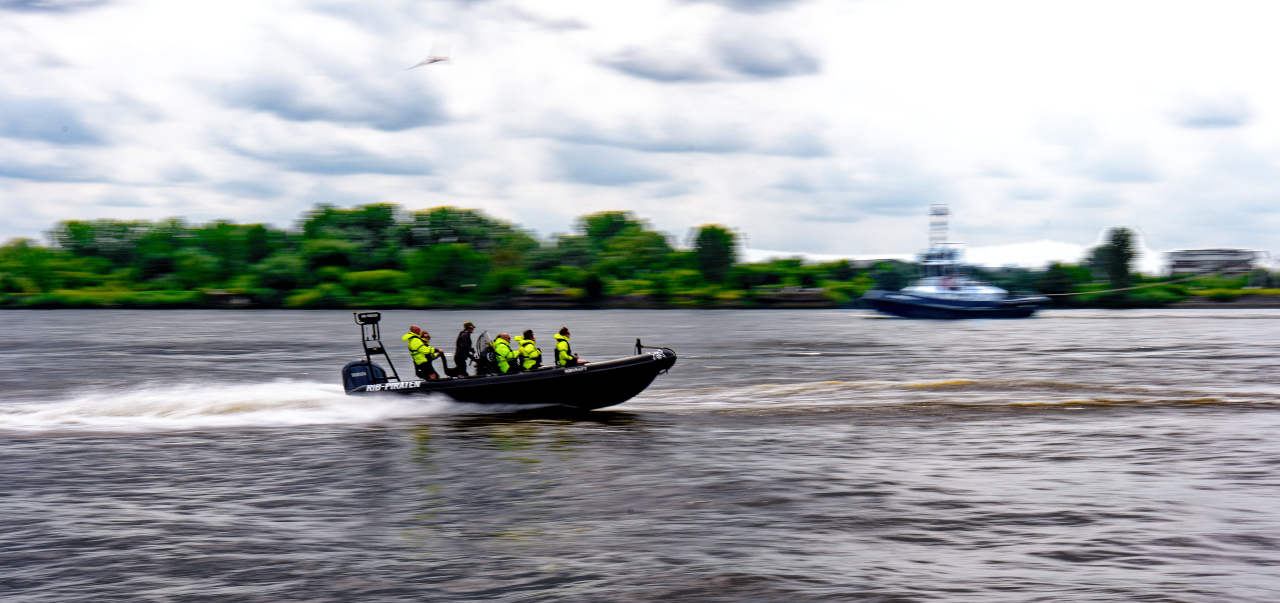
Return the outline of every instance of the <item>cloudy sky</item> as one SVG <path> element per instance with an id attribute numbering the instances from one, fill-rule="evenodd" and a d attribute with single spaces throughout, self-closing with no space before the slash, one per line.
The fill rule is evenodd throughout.
<path id="1" fill-rule="evenodd" d="M 570 231 L 574 217 L 599 210 L 632 210 L 685 245 L 690 227 L 715 221 L 743 232 L 750 249 L 855 257 L 913 254 L 927 243 L 927 206 L 947 202 L 953 211 L 952 238 L 970 244 L 972 258 L 996 264 L 1074 260 L 1110 226 L 1134 227 L 1152 251 L 1223 246 L 1276 251 L 1280 221 L 1280 78 L 1275 77 L 1280 6 L 1270 2 L 720 0 L 542 1 L 526 0 L 344 1 L 0 0 L 0 238 L 38 237 L 58 220 L 86 218 L 228 220 L 289 226 L 314 204 L 396 203 L 410 209 L 447 205 L 477 208 L 545 235 Z M 452 60 L 410 70 L 435 44 L 448 47 Z M 1143 266 L 1160 264 L 1154 251 Z"/>

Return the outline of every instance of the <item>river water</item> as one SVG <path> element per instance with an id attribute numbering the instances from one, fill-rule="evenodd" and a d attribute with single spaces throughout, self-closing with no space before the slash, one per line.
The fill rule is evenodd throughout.
<path id="1" fill-rule="evenodd" d="M 435 397 L 345 397 L 337 369 L 359 355 L 358 329 L 346 311 L 105 311 L 0 311 L 0 598 L 9 603 L 88 601 L 653 601 L 1274 601 L 1280 599 L 1280 373 L 1280 310 L 1052 311 L 1028 320 L 935 322 L 883 318 L 861 311 L 560 311 L 386 312 L 384 336 L 402 372 L 409 363 L 398 339 L 409 323 L 421 324 L 446 349 L 467 319 L 492 332 L 535 329 L 545 350 L 559 325 L 572 327 L 575 351 L 590 360 L 629 355 L 635 339 L 676 349 L 679 362 L 640 396 L 617 407 L 580 415 L 461 404 Z"/>

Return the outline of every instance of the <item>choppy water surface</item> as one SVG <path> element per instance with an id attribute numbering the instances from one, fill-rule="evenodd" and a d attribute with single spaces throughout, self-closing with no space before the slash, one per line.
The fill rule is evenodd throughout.
<path id="1" fill-rule="evenodd" d="M 858 311 L 387 312 L 385 339 L 395 342 L 410 322 L 424 325 L 446 348 L 465 319 L 493 332 L 535 329 L 545 341 L 563 323 L 573 327 L 575 349 L 589 359 L 627 355 L 636 337 L 675 348 L 681 360 L 643 395 L 619 407 L 582 415 L 518 413 L 432 398 L 347 398 L 338 385 L 338 367 L 358 354 L 358 331 L 347 312 L 0 312 L 0 598 L 6 601 L 375 601 L 478 600 L 1272 601 L 1280 597 L 1280 449 L 1279 311 L 1221 311 L 1051 312 L 1037 319 L 954 323 L 883 319 Z"/>

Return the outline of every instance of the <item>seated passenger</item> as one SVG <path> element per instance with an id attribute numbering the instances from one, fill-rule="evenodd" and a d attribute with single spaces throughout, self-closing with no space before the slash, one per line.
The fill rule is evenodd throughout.
<path id="1" fill-rule="evenodd" d="M 520 364 L 516 361 L 519 357 L 519 352 L 511 347 L 511 336 L 506 333 L 501 333 L 494 341 L 494 350 L 498 367 L 500 373 L 518 372 L 520 369 Z"/>
<path id="2" fill-rule="evenodd" d="M 418 325 L 410 326 L 409 332 L 402 336 L 402 340 L 407 342 L 408 348 L 415 366 L 415 373 L 420 377 L 427 380 L 435 380 L 440 377 L 431 364 L 434 359 L 439 357 L 443 354 L 430 345 L 430 337 L 429 333 L 422 331 Z"/>
<path id="3" fill-rule="evenodd" d="M 573 353 L 570 346 L 570 333 L 567 327 L 562 326 L 558 334 L 554 336 L 556 351 L 556 365 L 562 367 L 568 367 L 586 363 L 586 361 L 581 360 L 578 355 Z"/>
<path id="4" fill-rule="evenodd" d="M 532 329 L 524 331 L 523 338 L 517 338 L 519 341 L 520 352 L 523 359 L 522 364 L 523 369 L 527 371 L 534 370 L 542 366 L 541 360 L 542 354 L 540 350 L 536 345 L 536 341 Z"/>

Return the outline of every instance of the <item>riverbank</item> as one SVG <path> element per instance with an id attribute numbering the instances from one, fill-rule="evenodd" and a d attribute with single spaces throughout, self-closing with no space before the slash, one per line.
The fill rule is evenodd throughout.
<path id="1" fill-rule="evenodd" d="M 316 299 L 300 305 L 285 304 L 284 309 L 329 309 L 373 307 L 415 309 L 708 309 L 826 309 L 844 307 L 859 307 L 858 301 L 847 295 L 820 288 L 794 288 L 759 292 L 734 291 L 713 296 L 677 295 L 656 296 L 639 294 L 607 295 L 592 299 L 568 293 L 538 291 L 503 299 L 446 298 L 418 296 L 411 293 L 399 294 L 358 295 L 343 299 Z M 205 291 L 124 291 L 99 292 L 61 290 L 42 294 L 0 296 L 0 309 L 279 309 L 281 304 L 247 294 L 217 290 Z"/>
<path id="2" fill-rule="evenodd" d="M 1170 305 L 1169 308 L 1186 309 L 1213 309 L 1217 308 L 1246 309 L 1280 309 L 1280 295 L 1241 295 L 1234 298 L 1230 298 L 1199 296 L 1192 296 L 1183 301 Z"/>
<path id="3" fill-rule="evenodd" d="M 410 294 L 380 294 L 340 300 L 319 300 L 305 305 L 285 307 L 247 294 L 217 290 L 205 291 L 126 291 L 116 292 L 56 291 L 44 294 L 0 296 L 0 309 L 332 309 L 377 307 L 387 309 L 506 309 L 539 310 L 626 309 L 813 309 L 866 308 L 859 298 L 822 288 L 790 288 L 770 291 L 733 291 L 712 296 L 682 295 L 659 296 L 639 294 L 607 295 L 592 299 L 565 293 L 540 291 L 497 300 L 478 300 L 462 297 L 455 299 L 426 299 Z M 1237 295 L 1193 295 L 1176 302 L 1150 306 L 1181 309 L 1280 309 L 1280 295 L 1242 293 Z M 1094 302 L 1070 306 L 1079 309 L 1113 307 Z"/>

